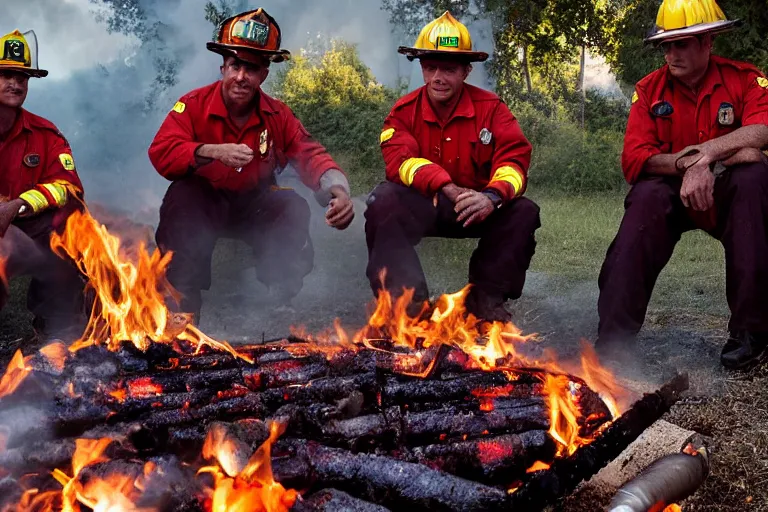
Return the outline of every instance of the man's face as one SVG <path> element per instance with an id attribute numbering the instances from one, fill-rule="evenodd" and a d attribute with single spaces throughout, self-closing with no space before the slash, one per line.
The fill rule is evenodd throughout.
<path id="1" fill-rule="evenodd" d="M 670 73 L 675 77 L 682 80 L 699 76 L 704 73 L 708 65 L 712 46 L 712 37 L 702 36 L 700 37 L 690 37 L 663 43 L 662 42 L 661 47 L 664 52 L 665 60 L 669 66 Z"/>
<path id="2" fill-rule="evenodd" d="M 243 105 L 250 103 L 255 97 L 259 90 L 261 85 L 267 77 L 269 73 L 269 63 L 266 59 L 259 65 L 243 61 L 230 56 L 225 59 L 224 63 L 221 67 L 222 79 L 222 88 L 223 94 L 228 103 Z"/>
<path id="3" fill-rule="evenodd" d="M 439 103 L 449 103 L 461 90 L 464 82 L 471 70 L 471 65 L 459 62 L 429 59 L 421 59 L 420 61 L 425 85 L 430 99 L 434 102 Z"/>
<path id="4" fill-rule="evenodd" d="M 29 76 L 16 71 L 0 70 L 0 105 L 13 108 L 18 108 L 22 106 L 26 98 L 28 91 L 28 86 Z"/>

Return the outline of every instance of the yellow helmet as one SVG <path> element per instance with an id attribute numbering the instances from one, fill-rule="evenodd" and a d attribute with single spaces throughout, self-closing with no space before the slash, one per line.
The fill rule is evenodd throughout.
<path id="1" fill-rule="evenodd" d="M 453 58 L 470 62 L 485 61 L 489 55 L 484 52 L 472 51 L 472 44 L 471 37 L 467 28 L 446 11 L 443 15 L 426 25 L 421 31 L 413 47 L 399 46 L 398 52 L 407 56 L 409 60 L 426 57 Z"/>
<path id="2" fill-rule="evenodd" d="M 29 45 L 25 35 L 31 36 L 36 44 L 36 37 L 33 31 L 23 34 L 17 30 L 14 31 L 0 38 L 0 67 L 0 71 L 5 70 L 11 70 L 20 72 L 33 77 L 46 77 L 49 71 L 38 69 L 36 60 L 37 45 L 33 48 Z"/>
<path id="3" fill-rule="evenodd" d="M 728 31 L 740 24 L 740 20 L 729 21 L 715 0 L 663 0 L 658 11 L 654 33 L 645 39 L 645 43 L 654 42 L 658 43 L 666 40 L 679 39 L 707 33 L 713 34 Z"/>

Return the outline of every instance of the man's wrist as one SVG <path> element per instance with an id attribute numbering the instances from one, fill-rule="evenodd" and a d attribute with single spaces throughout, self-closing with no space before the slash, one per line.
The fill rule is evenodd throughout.
<path id="1" fill-rule="evenodd" d="M 487 189 L 482 191 L 482 194 L 489 198 L 494 207 L 494 208 L 498 208 L 503 204 L 503 199 L 499 193 L 493 189 Z"/>

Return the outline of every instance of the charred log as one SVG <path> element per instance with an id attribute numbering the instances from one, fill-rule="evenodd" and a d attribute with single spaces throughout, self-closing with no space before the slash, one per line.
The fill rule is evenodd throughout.
<path id="1" fill-rule="evenodd" d="M 389 509 L 366 501 L 355 498 L 344 492 L 334 489 L 324 489 L 316 492 L 302 501 L 298 501 L 291 510 L 291 512 L 389 512 Z"/>
<path id="2" fill-rule="evenodd" d="M 442 511 L 502 510 L 508 508 L 509 497 L 505 491 L 466 480 L 416 464 L 395 460 L 388 457 L 369 454 L 353 454 L 344 450 L 326 447 L 313 442 L 298 441 L 282 445 L 289 450 L 290 457 L 273 460 L 274 471 L 278 480 L 284 485 L 294 488 L 318 488 L 331 487 L 341 490 L 361 499 L 378 503 L 390 508 L 405 507 L 412 510 L 416 509 Z"/>
<path id="3" fill-rule="evenodd" d="M 512 497 L 513 506 L 518 507 L 522 510 L 539 510 L 552 503 L 566 494 L 572 492 L 581 481 L 588 479 L 617 456 L 646 429 L 663 416 L 679 399 L 682 392 L 688 389 L 688 374 L 682 374 L 675 377 L 654 393 L 647 394 L 605 430 L 593 443 L 579 449 L 570 457 L 556 460 L 548 471 L 536 472 Z"/>

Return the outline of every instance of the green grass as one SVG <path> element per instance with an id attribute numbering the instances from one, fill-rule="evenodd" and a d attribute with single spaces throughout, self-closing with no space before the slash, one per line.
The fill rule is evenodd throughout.
<path id="1" fill-rule="evenodd" d="M 622 218 L 624 192 L 591 196 L 573 196 L 541 194 L 531 196 L 541 207 L 542 226 L 537 232 L 537 248 L 530 271 L 548 274 L 553 282 L 553 292 L 558 293 L 585 281 L 596 281 L 607 249 L 616 233 Z M 700 314 L 727 315 L 724 288 L 724 258 L 721 244 L 702 231 L 686 233 L 678 245 L 672 258 L 658 280 L 650 306 L 652 312 L 683 312 Z M 434 292 L 440 292 L 461 286 L 466 280 L 468 259 L 476 244 L 473 240 L 460 241 L 429 239 L 420 246 L 423 263 Z"/>

